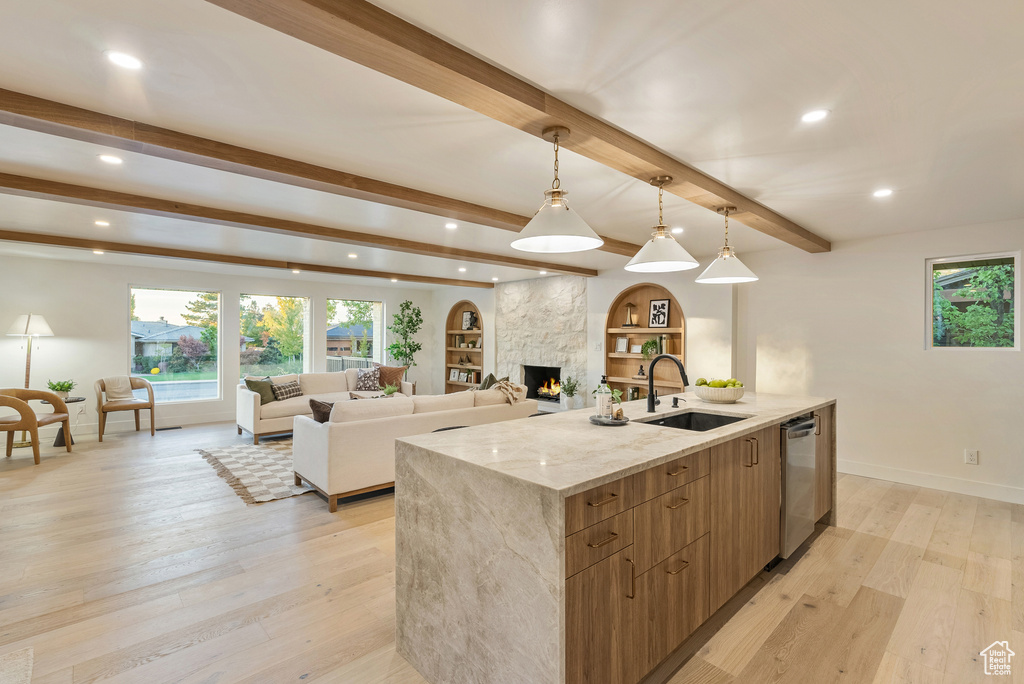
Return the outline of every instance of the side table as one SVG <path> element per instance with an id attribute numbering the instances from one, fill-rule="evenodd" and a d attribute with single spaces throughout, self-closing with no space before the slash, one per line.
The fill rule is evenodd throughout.
<path id="1" fill-rule="evenodd" d="M 68 407 L 69 417 L 69 425 L 73 415 L 74 419 L 73 427 L 77 427 L 79 421 L 81 416 L 86 410 L 84 403 L 87 399 L 84 397 L 68 397 L 63 400 Z M 66 446 L 63 429 L 59 429 L 53 445 L 55 447 L 61 447 Z M 76 406 L 77 412 L 72 408 L 71 404 L 83 404 L 80 406 Z M 40 401 L 44 404 L 50 404 L 45 400 Z M 75 442 L 72 435 L 71 440 L 73 446 Z"/>

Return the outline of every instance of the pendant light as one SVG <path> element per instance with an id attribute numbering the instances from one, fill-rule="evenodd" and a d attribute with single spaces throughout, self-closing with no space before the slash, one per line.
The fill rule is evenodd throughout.
<path id="1" fill-rule="evenodd" d="M 658 187 L 659 209 L 658 225 L 654 227 L 654 232 L 651 238 L 629 262 L 624 268 L 628 271 L 649 273 L 681 271 L 696 268 L 699 264 L 668 232 L 663 220 L 663 187 L 673 179 L 668 176 L 660 176 L 650 179 L 650 184 Z"/>
<path id="2" fill-rule="evenodd" d="M 723 214 L 725 219 L 725 243 L 719 252 L 718 256 L 695 281 L 699 283 L 720 284 L 740 283 L 757 281 L 758 277 L 740 261 L 728 244 L 728 227 L 729 213 L 736 211 L 736 207 L 725 206 L 719 209 L 718 213 Z"/>
<path id="3" fill-rule="evenodd" d="M 567 203 L 565 197 L 568 193 L 560 188 L 560 181 L 558 177 L 558 162 L 559 140 L 569 137 L 569 129 L 561 126 L 546 128 L 542 133 L 543 138 L 553 143 L 554 149 L 554 178 L 550 189 L 544 192 L 545 200 L 543 205 L 511 244 L 514 249 L 530 252 L 553 253 L 580 252 L 600 247 L 604 242 Z"/>

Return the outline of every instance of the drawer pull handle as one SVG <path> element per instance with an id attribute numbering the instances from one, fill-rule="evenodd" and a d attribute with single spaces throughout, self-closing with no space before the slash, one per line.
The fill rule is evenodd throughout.
<path id="1" fill-rule="evenodd" d="M 609 537 L 601 541 L 596 543 L 592 543 L 588 542 L 587 546 L 594 549 L 602 547 L 614 541 L 618 537 L 617 533 L 611 532 Z"/>
<path id="2" fill-rule="evenodd" d="M 607 504 L 613 501 L 618 498 L 617 494 L 611 493 L 608 497 L 600 501 L 595 502 L 593 501 L 588 501 L 587 505 L 591 507 L 599 507 Z"/>
<path id="3" fill-rule="evenodd" d="M 753 465 L 759 465 L 759 443 L 757 438 L 751 438 L 753 451 Z"/>
<path id="4" fill-rule="evenodd" d="M 674 510 L 679 508 L 689 503 L 689 499 L 685 498 L 673 505 L 666 504 L 666 508 Z"/>
<path id="5" fill-rule="evenodd" d="M 667 475 L 673 477 L 683 474 L 688 470 L 687 466 L 683 465 L 677 470 L 672 472 L 668 472 Z"/>
<path id="6" fill-rule="evenodd" d="M 674 571 L 666 570 L 667 574 L 672 575 L 676 575 L 686 569 L 689 565 L 689 561 L 684 561 L 681 567 Z"/>
<path id="7" fill-rule="evenodd" d="M 630 599 L 635 599 L 636 593 L 636 583 L 635 564 L 633 560 L 629 558 L 624 558 L 631 566 L 631 586 L 630 593 L 625 596 Z"/>
<path id="8" fill-rule="evenodd" d="M 815 430 L 814 434 L 817 436 L 821 436 L 821 421 L 820 414 L 814 413 L 815 426 Z"/>
<path id="9" fill-rule="evenodd" d="M 750 447 L 749 451 L 750 457 L 749 463 L 743 463 L 744 467 L 752 468 L 755 464 L 754 459 L 754 445 L 752 439 L 746 439 L 744 440 Z"/>

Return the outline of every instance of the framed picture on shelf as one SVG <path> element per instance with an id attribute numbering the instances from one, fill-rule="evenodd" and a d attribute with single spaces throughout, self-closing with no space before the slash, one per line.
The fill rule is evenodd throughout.
<path id="1" fill-rule="evenodd" d="M 616 353 L 626 353 L 628 348 L 629 342 L 628 337 L 619 337 L 616 339 L 615 350 Z"/>
<path id="2" fill-rule="evenodd" d="M 630 349 L 630 353 L 637 354 L 643 353 L 642 352 L 642 345 L 631 345 Z"/>
<path id="3" fill-rule="evenodd" d="M 451 368 L 449 375 L 449 381 L 453 382 L 458 380 L 458 376 L 459 372 L 457 368 Z"/>
<path id="4" fill-rule="evenodd" d="M 460 348 L 461 348 L 465 342 L 465 335 L 455 335 L 455 342 L 454 346 Z"/>
<path id="5" fill-rule="evenodd" d="M 474 327 L 476 317 L 474 312 L 470 311 L 464 311 L 462 315 L 462 330 L 472 330 Z"/>
<path id="6" fill-rule="evenodd" d="M 459 382 L 464 382 L 462 383 L 468 382 L 468 372 L 462 370 L 459 374 Z"/>
<path id="7" fill-rule="evenodd" d="M 668 328 L 669 310 L 670 299 L 650 300 L 649 322 L 648 327 L 653 328 Z"/>

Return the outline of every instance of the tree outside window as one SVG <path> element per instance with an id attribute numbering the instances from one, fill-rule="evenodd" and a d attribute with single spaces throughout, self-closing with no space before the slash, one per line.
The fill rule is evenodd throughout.
<path id="1" fill-rule="evenodd" d="M 293 374 L 305 372 L 309 302 L 308 298 L 253 295 L 242 294 L 240 298 L 240 369 L 242 377 Z"/>
<path id="2" fill-rule="evenodd" d="M 989 348 L 1014 348 L 1017 344 L 1016 315 L 1016 259 L 1014 255 L 1002 255 L 991 257 L 967 258 L 960 260 L 933 260 L 929 262 L 932 290 L 931 347 Z"/>
<path id="3" fill-rule="evenodd" d="M 383 348 L 382 342 L 383 302 L 355 300 L 327 299 L 327 324 L 326 341 L 327 361 L 326 366 L 328 371 L 341 371 L 351 368 L 370 367 L 374 362 L 381 363 Z"/>

